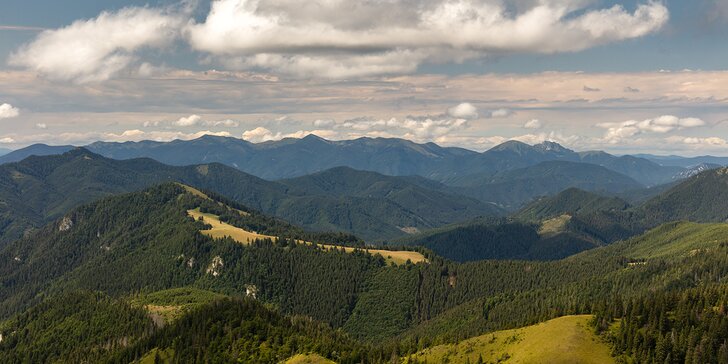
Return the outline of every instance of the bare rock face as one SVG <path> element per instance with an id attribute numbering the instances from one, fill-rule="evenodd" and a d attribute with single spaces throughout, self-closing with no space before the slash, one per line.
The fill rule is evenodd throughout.
<path id="1" fill-rule="evenodd" d="M 249 284 L 245 286 L 246 288 L 246 296 L 250 298 L 257 299 L 258 293 L 258 289 L 256 285 L 252 284 Z"/>
<path id="2" fill-rule="evenodd" d="M 206 271 L 207 274 L 210 274 L 214 277 L 218 277 L 221 273 L 221 269 L 224 265 L 223 259 L 219 256 L 215 256 L 212 260 Z"/>
<path id="3" fill-rule="evenodd" d="M 70 217 L 66 216 L 61 221 L 59 225 L 59 231 L 64 232 L 70 230 L 73 226 L 73 221 Z"/>

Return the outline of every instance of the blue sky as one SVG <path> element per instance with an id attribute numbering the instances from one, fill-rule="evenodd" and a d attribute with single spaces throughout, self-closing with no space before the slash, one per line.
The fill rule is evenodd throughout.
<path id="1" fill-rule="evenodd" d="M 204 134 L 226 135 L 259 141 L 315 134 L 336 140 L 366 136 L 398 137 L 483 150 L 510 138 L 533 143 L 551 139 L 576 149 L 605 149 L 616 153 L 639 152 L 728 155 L 728 93 L 724 89 L 728 56 L 728 2 L 717 0 L 678 1 L 518 0 L 397 0 L 386 2 L 310 1 L 306 7 L 293 0 L 138 1 L 31 1 L 5 0 L 0 15 L 0 145 L 15 148 L 37 142 L 53 144 L 83 144 L 96 140 L 125 140 L 191 138 Z"/>

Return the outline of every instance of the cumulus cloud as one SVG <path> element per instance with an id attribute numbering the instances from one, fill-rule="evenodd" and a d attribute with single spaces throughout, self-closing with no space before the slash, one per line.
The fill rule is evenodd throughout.
<path id="1" fill-rule="evenodd" d="M 489 115 L 492 118 L 504 118 L 509 117 L 515 114 L 512 110 L 504 108 L 502 108 L 490 112 Z"/>
<path id="2" fill-rule="evenodd" d="M 144 48 L 159 48 L 167 46 L 178 37 L 182 27 L 186 22 L 186 16 L 167 9 L 140 7 L 128 7 L 115 12 L 102 12 L 98 17 L 87 20 L 79 20 L 63 28 L 43 31 L 36 39 L 11 55 L 9 61 L 11 65 L 24 67 L 55 79 L 82 83 L 106 80 L 129 68 L 138 58 L 137 53 Z"/>
<path id="3" fill-rule="evenodd" d="M 336 121 L 332 119 L 318 119 L 313 122 L 313 125 L 316 127 L 322 128 L 326 128 L 333 127 L 336 123 Z"/>
<path id="4" fill-rule="evenodd" d="M 671 115 L 665 115 L 652 119 L 646 119 L 641 121 L 635 120 L 631 120 L 622 122 L 608 123 L 601 123 L 596 125 L 607 130 L 604 139 L 611 143 L 617 143 L 624 139 L 645 133 L 658 133 L 662 134 L 678 130 L 703 126 L 706 125 L 705 121 L 697 118 L 681 118 Z"/>
<path id="5" fill-rule="evenodd" d="M 140 51 L 148 48 L 161 49 L 180 39 L 187 41 L 193 50 L 203 53 L 202 59 L 234 70 L 263 70 L 300 77 L 348 78 L 414 72 L 424 62 L 443 63 L 516 53 L 536 53 L 547 54 L 579 51 L 600 45 L 644 36 L 660 30 L 669 18 L 668 9 L 659 1 L 649 1 L 630 12 L 619 5 L 608 8 L 594 8 L 590 1 L 571 2 L 552 0 L 520 2 L 521 6 L 513 7 L 500 0 L 432 0 L 416 2 L 408 0 L 370 1 L 313 0 L 304 2 L 293 0 L 214 0 L 204 22 L 196 23 L 190 10 L 195 1 L 185 1 L 180 8 L 129 7 L 113 12 L 103 12 L 95 18 L 77 21 L 63 28 L 41 32 L 34 41 L 24 46 L 11 56 L 10 63 L 62 80 L 85 82 L 106 80 L 125 71 L 147 78 L 159 70 L 140 59 Z"/>
<path id="6" fill-rule="evenodd" d="M 665 139 L 668 143 L 678 143 L 695 146 L 705 146 L 709 147 L 724 146 L 728 145 L 728 142 L 724 139 L 717 137 L 691 137 L 677 136 L 673 136 Z"/>
<path id="7" fill-rule="evenodd" d="M 184 127 L 198 126 L 213 127 L 239 127 L 239 122 L 232 120 L 228 119 L 224 120 L 212 121 L 205 120 L 200 116 L 195 114 L 187 117 L 183 117 L 179 119 L 173 123 L 175 126 Z M 152 126 L 149 124 L 145 123 L 145 126 Z"/>
<path id="8" fill-rule="evenodd" d="M 407 116 L 403 118 L 383 118 L 359 117 L 339 121 L 332 119 L 320 119 L 313 121 L 314 130 L 301 130 L 289 133 L 275 132 L 264 126 L 260 126 L 244 132 L 242 136 L 244 140 L 258 143 L 286 138 L 300 138 L 313 134 L 323 138 L 336 140 L 369 137 L 404 138 L 420 142 L 435 141 L 454 132 L 467 128 L 470 121 L 478 117 L 478 111 L 472 104 L 463 103 L 450 108 L 444 113 L 436 115 L 414 116 Z"/>
<path id="9" fill-rule="evenodd" d="M 653 1 L 639 6 L 632 14 L 619 5 L 605 9 L 593 9 L 585 6 L 587 2 L 542 1 L 514 12 L 498 0 L 419 1 L 415 6 L 408 0 L 360 2 L 317 0 L 304 2 L 289 0 L 215 0 L 205 22 L 188 27 L 188 39 L 194 49 L 211 54 L 228 66 L 243 69 L 265 69 L 298 76 L 351 77 L 414 71 L 423 62 L 457 62 L 485 56 L 520 52 L 541 53 L 574 52 L 607 43 L 644 36 L 660 29 L 668 20 L 669 12 L 662 3 Z"/>
<path id="10" fill-rule="evenodd" d="M 402 118 L 391 118 L 387 119 L 363 117 L 346 120 L 340 123 L 333 123 L 332 129 L 350 133 L 367 133 L 367 135 L 390 136 L 396 136 L 419 141 L 429 141 L 446 135 L 453 132 L 464 129 L 469 125 L 469 121 L 478 118 L 478 109 L 468 103 L 462 103 L 448 109 L 446 113 L 437 115 L 415 116 L 409 116 Z"/>
<path id="11" fill-rule="evenodd" d="M 335 131 L 329 130 L 313 130 L 309 131 L 301 130 L 294 132 L 284 134 L 280 132 L 275 133 L 264 127 L 260 126 L 254 129 L 245 131 L 242 136 L 242 139 L 250 142 L 257 143 L 280 140 L 286 138 L 302 138 L 309 135 L 316 135 L 328 139 L 336 139 L 340 136 Z"/>
<path id="12" fill-rule="evenodd" d="M 47 129 L 47 124 L 43 123 L 36 123 L 35 127 L 38 129 Z"/>
<path id="13" fill-rule="evenodd" d="M 576 135 L 564 135 L 558 132 L 552 132 L 554 131 L 546 133 L 546 132 L 535 134 L 527 134 L 509 138 L 507 139 L 511 140 L 515 140 L 523 142 L 531 145 L 536 144 L 542 143 L 548 141 L 555 142 L 564 145 L 573 145 L 578 143 L 582 141 L 583 137 Z"/>
<path id="14" fill-rule="evenodd" d="M 242 139 L 255 143 L 282 139 L 282 133 L 274 133 L 268 129 L 262 126 L 251 130 L 246 130 L 242 135 Z"/>
<path id="15" fill-rule="evenodd" d="M 4 104 L 0 104 L 0 119 L 12 118 L 16 117 L 20 115 L 20 110 L 17 108 L 7 103 L 2 103 Z"/>
<path id="16" fill-rule="evenodd" d="M 529 121 L 528 121 L 524 124 L 523 128 L 528 129 L 539 129 L 543 127 L 543 122 L 538 119 L 533 119 Z"/>
<path id="17" fill-rule="evenodd" d="M 15 140 L 13 138 L 9 137 L 3 137 L 5 138 L 0 138 L 0 144 L 14 144 L 15 142 Z"/>
<path id="18" fill-rule="evenodd" d="M 448 110 L 447 114 L 453 118 L 470 119 L 478 119 L 478 112 L 477 108 L 473 105 L 469 103 L 462 103 L 449 109 Z"/>

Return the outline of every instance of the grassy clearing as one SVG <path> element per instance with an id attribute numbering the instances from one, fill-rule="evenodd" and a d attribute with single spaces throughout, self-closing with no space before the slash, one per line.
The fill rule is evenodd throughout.
<path id="1" fill-rule="evenodd" d="M 219 216 L 200 212 L 200 209 L 188 210 L 188 214 L 197 220 L 202 217 L 204 222 L 212 226 L 212 229 L 200 231 L 204 234 L 214 238 L 219 238 L 230 237 L 234 240 L 242 244 L 247 245 L 257 239 L 276 239 L 276 237 L 251 232 L 228 224 L 219 220 Z M 376 249 L 366 249 L 367 252 L 373 255 L 379 254 L 389 263 L 393 263 L 398 265 L 405 264 L 409 259 L 412 263 L 427 262 L 426 258 L 421 253 L 412 251 L 395 251 Z M 355 252 L 355 248 L 323 244 L 316 244 L 324 249 L 343 249 L 349 253 Z M 301 244 L 312 244 L 314 243 L 301 241 Z"/>
<path id="2" fill-rule="evenodd" d="M 557 234 L 565 231 L 568 224 L 571 220 L 572 216 L 564 214 L 558 217 L 546 220 L 542 223 L 538 231 L 539 235 L 546 236 L 556 235 Z"/>
<path id="3" fill-rule="evenodd" d="M 172 361 L 174 354 L 174 350 L 170 349 L 164 350 L 160 350 L 155 348 L 149 352 L 145 355 L 138 361 L 135 363 L 144 364 L 152 364 L 161 363 L 165 364 L 174 362 Z"/>
<path id="4" fill-rule="evenodd" d="M 456 344 L 442 345 L 426 349 L 411 357 L 421 362 L 436 363 L 476 363 L 480 357 L 484 363 L 577 363 L 590 364 L 615 362 L 606 343 L 596 336 L 588 325 L 591 315 L 582 315 L 578 316 L 566 316 L 535 325 L 519 329 L 500 331 L 469 339 Z"/>
<path id="5" fill-rule="evenodd" d="M 131 299 L 130 303 L 134 306 L 139 307 L 143 307 L 152 315 L 156 322 L 161 317 L 161 324 L 166 324 L 175 320 L 191 310 L 202 305 L 224 298 L 224 295 L 209 291 L 186 287 L 178 288 L 154 292 L 137 296 Z"/>
<path id="6" fill-rule="evenodd" d="M 290 358 L 283 362 L 285 364 L 334 364 L 336 363 L 317 354 L 299 354 Z"/>
<path id="7" fill-rule="evenodd" d="M 230 237 L 239 243 L 247 245 L 257 239 L 275 239 L 275 237 L 270 236 L 247 231 L 243 229 L 233 226 L 219 220 L 218 216 L 206 213 L 202 213 L 199 209 L 189 210 L 188 214 L 196 220 L 202 217 L 204 222 L 212 226 L 211 230 L 203 230 L 202 233 L 216 239 L 219 238 Z"/>
<path id="8" fill-rule="evenodd" d="M 193 187 L 183 184 L 179 183 L 177 184 L 184 188 L 187 192 L 195 196 L 205 199 L 209 199 L 211 198 L 199 190 Z"/>
<path id="9" fill-rule="evenodd" d="M 683 256 L 696 253 L 700 251 L 717 247 L 721 244 L 728 243 L 728 224 L 705 224 L 686 222 L 679 222 L 666 224 L 654 229 L 638 238 L 637 237 L 636 244 L 626 253 L 630 258 L 639 259 L 649 259 L 662 258 L 674 256 Z"/>

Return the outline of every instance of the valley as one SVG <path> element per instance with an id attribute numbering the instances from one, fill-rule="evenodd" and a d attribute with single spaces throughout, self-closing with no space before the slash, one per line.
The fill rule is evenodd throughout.
<path id="1" fill-rule="evenodd" d="M 668 329 L 637 321 L 622 330 L 615 322 L 635 320 L 622 313 L 647 299 L 662 299 L 652 315 L 664 315 L 688 293 L 709 304 L 728 294 L 721 282 L 728 276 L 728 232 L 719 201 L 690 209 L 687 196 L 698 202 L 723 193 L 720 187 L 728 178 L 723 169 L 706 170 L 642 202 L 630 202 L 613 195 L 571 187 L 536 198 L 515 213 L 482 208 L 479 202 L 437 182 L 418 177 L 392 177 L 342 168 L 272 183 L 218 164 L 170 167 L 146 159 L 115 161 L 78 148 L 64 154 L 30 158 L 3 166 L 14 187 L 0 190 L 5 199 L 26 207 L 26 214 L 7 214 L 11 226 L 27 226 L 23 236 L 0 247 L 0 279 L 0 360 L 14 362 L 23 358 L 67 362 L 83 357 L 112 363 L 133 362 L 215 361 L 328 363 L 441 362 L 463 363 L 492 362 L 614 362 L 621 358 L 653 358 L 657 353 L 625 338 L 641 328 L 657 339 Z M 276 204 L 318 216 L 325 209 L 315 201 L 352 201 L 341 211 L 350 219 L 358 213 L 375 223 L 403 214 L 443 218 L 433 228 L 407 234 L 400 230 L 395 239 L 360 239 L 352 225 L 343 231 L 319 231 L 287 222 L 284 214 L 272 216 L 257 208 Z M 698 346 L 704 355 L 719 355 L 721 331 L 701 333 L 717 340 L 709 345 L 687 341 L 673 342 L 673 358 L 692 356 Z M 83 333 L 68 340 L 85 343 L 43 347 L 43 343 L 71 325 Z M 398 206 L 382 210 L 353 208 L 360 201 Z M 94 330 L 85 319 L 92 311 L 104 325 Z M 688 321 L 671 317 L 670 326 L 683 331 Z M 498 213 L 483 217 L 463 212 L 471 209 Z M 722 316 L 701 315 L 692 321 L 728 319 Z M 25 199 L 36 191 L 46 191 L 43 199 Z M 86 173 L 67 178 L 66 174 L 74 168 Z M 336 219 L 318 221 L 328 226 Z M 126 316 L 110 317 L 117 310 Z"/>
<path id="2" fill-rule="evenodd" d="M 0 364 L 728 364 L 728 51 L 728 0 L 307 0 L 5 0 L 0 8 L 0 245 Z"/>

